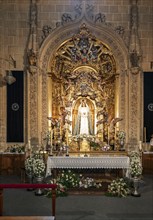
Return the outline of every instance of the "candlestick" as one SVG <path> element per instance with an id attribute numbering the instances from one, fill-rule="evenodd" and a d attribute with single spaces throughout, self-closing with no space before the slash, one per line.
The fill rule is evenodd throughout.
<path id="1" fill-rule="evenodd" d="M 53 155 L 52 149 L 53 149 L 51 144 L 50 151 L 50 156 L 54 156 Z"/>
<path id="2" fill-rule="evenodd" d="M 50 141 L 52 147 L 52 129 L 50 132 Z"/>
<path id="3" fill-rule="evenodd" d="M 70 147 L 66 146 L 66 156 L 69 156 L 69 148 Z"/>
<path id="4" fill-rule="evenodd" d="M 61 122 L 60 125 L 60 136 L 62 139 L 62 131 Z"/>
<path id="5" fill-rule="evenodd" d="M 117 130 L 115 125 L 115 129 L 114 140 L 116 142 L 117 133 L 116 130 Z"/>
<path id="6" fill-rule="evenodd" d="M 144 143 L 146 143 L 146 127 L 144 127 Z"/>
<path id="7" fill-rule="evenodd" d="M 68 147 L 69 142 L 68 144 L 68 129 L 66 129 L 66 144 Z"/>
<path id="8" fill-rule="evenodd" d="M 56 143 L 56 128 L 54 127 L 53 131 L 54 141 L 54 146 Z"/>
<path id="9" fill-rule="evenodd" d="M 109 144 L 109 125 L 108 127 L 108 146 Z"/>
<path id="10" fill-rule="evenodd" d="M 102 128 L 101 139 L 103 143 L 104 136 L 103 135 L 104 130 L 103 132 L 103 126 Z"/>

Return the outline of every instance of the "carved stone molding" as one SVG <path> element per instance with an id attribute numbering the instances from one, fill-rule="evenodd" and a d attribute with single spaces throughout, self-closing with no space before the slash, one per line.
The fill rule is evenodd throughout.
<path id="1" fill-rule="evenodd" d="M 139 101 L 140 92 L 138 91 L 140 90 L 139 86 L 139 75 L 132 75 L 132 77 L 130 77 L 129 90 L 129 123 L 129 135 L 130 139 L 129 142 L 134 141 L 139 141 L 139 133 L 140 127 L 139 129 L 140 123 L 140 117 L 141 113 L 140 109 L 141 103 Z"/>
<path id="2" fill-rule="evenodd" d="M 48 102 L 47 89 L 48 91 L 47 82 L 48 77 L 47 73 L 42 73 L 42 119 L 41 126 L 43 126 L 39 129 L 42 131 L 42 137 L 45 137 L 45 134 L 48 130 L 48 123 L 47 119 L 48 115 L 48 104 L 47 100 Z M 51 94 L 51 91 L 50 92 Z"/>
<path id="3" fill-rule="evenodd" d="M 119 115 L 122 119 L 123 117 L 123 122 L 122 120 L 120 129 L 125 130 L 127 130 L 127 120 L 126 118 L 128 106 L 127 94 L 126 81 L 127 79 L 126 70 L 122 70 L 119 75 L 120 84 L 119 85 L 120 87 L 119 92 L 118 96 L 119 95 L 120 102 L 118 103 L 120 103 L 119 108 Z"/>
<path id="4" fill-rule="evenodd" d="M 94 10 L 94 5 L 87 3 L 89 2 L 83 1 L 81 4 L 74 6 L 74 12 L 72 13 L 63 13 L 61 16 L 61 21 L 56 22 L 56 23 L 55 27 L 51 27 L 51 25 L 47 24 L 44 25 L 42 29 L 42 34 L 40 37 L 40 46 L 42 45 L 44 41 L 49 35 L 50 34 L 60 27 L 64 27 L 71 24 L 82 21 L 83 19 L 95 25 L 102 27 L 108 27 L 118 34 L 118 36 L 122 38 L 127 45 L 126 40 L 127 36 L 125 36 L 125 29 L 123 26 L 119 25 L 115 27 L 114 27 L 112 23 L 107 22 L 107 18 L 105 14 L 102 12 L 95 13 Z"/>
<path id="5" fill-rule="evenodd" d="M 37 137 L 38 133 L 38 86 L 37 77 L 39 76 L 35 75 L 31 75 L 30 78 L 30 98 L 29 102 L 30 101 L 29 105 L 30 109 L 30 136 L 33 137 Z"/>

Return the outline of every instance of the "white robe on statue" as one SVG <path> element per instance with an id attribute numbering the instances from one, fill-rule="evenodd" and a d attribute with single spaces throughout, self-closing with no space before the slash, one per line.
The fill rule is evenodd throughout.
<path id="1" fill-rule="evenodd" d="M 90 109 L 86 102 L 84 101 L 83 100 L 78 109 L 78 114 L 76 122 L 73 133 L 73 135 L 81 135 L 85 134 L 88 135 L 92 135 L 93 133 L 93 128 L 91 127 L 92 123 L 91 122 Z"/>
<path id="2" fill-rule="evenodd" d="M 80 106 L 79 108 L 80 120 L 80 134 L 87 134 L 88 136 L 89 132 L 89 108 L 88 106 L 84 107 Z"/>

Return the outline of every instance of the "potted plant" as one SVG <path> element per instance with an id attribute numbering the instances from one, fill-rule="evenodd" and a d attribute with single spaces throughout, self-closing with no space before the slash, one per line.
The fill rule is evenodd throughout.
<path id="1" fill-rule="evenodd" d="M 34 177 L 37 183 L 42 183 L 43 179 L 44 179 L 45 171 L 45 167 L 46 169 L 44 161 L 41 159 L 35 159 L 33 165 L 33 171 Z M 42 189 L 38 188 L 36 192 L 35 191 L 35 195 L 36 195 L 40 196 L 44 194 L 43 193 Z"/>
<path id="2" fill-rule="evenodd" d="M 134 192 L 133 190 L 132 195 L 137 197 L 141 195 L 140 194 L 138 191 L 139 183 L 140 178 L 142 174 L 142 167 L 141 158 L 139 153 L 134 151 L 135 152 L 131 152 L 130 157 L 130 174 L 133 180 L 134 188 Z"/>
<path id="3" fill-rule="evenodd" d="M 28 157 L 25 161 L 25 171 L 27 175 L 29 183 L 33 183 L 33 168 L 34 158 L 30 157 Z M 30 188 L 26 190 L 31 191 L 34 189 Z"/>

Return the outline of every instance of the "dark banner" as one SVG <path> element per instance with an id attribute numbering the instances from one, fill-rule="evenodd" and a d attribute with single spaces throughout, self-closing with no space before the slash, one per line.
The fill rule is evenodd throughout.
<path id="1" fill-rule="evenodd" d="M 146 129 L 146 141 L 149 142 L 151 138 L 151 134 L 153 134 L 153 72 L 145 72 L 144 75 L 144 126 Z"/>
<path id="2" fill-rule="evenodd" d="M 16 79 L 16 80 L 17 81 L 10 85 L 7 85 L 7 142 L 23 142 L 24 140 L 24 76 L 23 71 L 12 71 L 13 75 Z"/>

